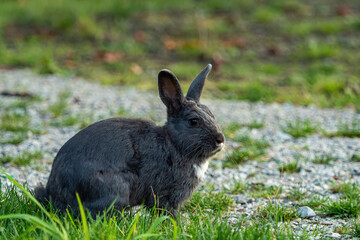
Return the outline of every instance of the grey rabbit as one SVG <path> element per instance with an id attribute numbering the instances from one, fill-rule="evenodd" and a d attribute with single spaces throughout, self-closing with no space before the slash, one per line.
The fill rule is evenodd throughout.
<path id="1" fill-rule="evenodd" d="M 185 98 L 176 76 L 170 71 L 165 69 L 160 71 L 158 75 L 158 85 L 160 98 L 167 108 L 167 121 L 164 126 L 158 126 L 149 120 L 121 118 L 111 118 L 94 123 L 79 132 L 64 144 L 55 157 L 46 187 L 38 186 L 35 190 L 35 197 L 44 204 L 50 201 L 55 209 L 62 211 L 70 207 L 78 215 L 78 205 L 76 194 L 77 192 L 85 208 L 89 210 L 93 217 L 102 212 L 114 203 L 114 208 L 118 210 L 142 204 L 150 208 L 155 206 L 166 209 L 175 214 L 181 205 L 191 196 L 203 177 L 209 163 L 208 159 L 224 147 L 225 138 L 218 126 L 214 116 L 206 106 L 199 103 L 199 99 L 207 76 L 212 67 L 210 63 L 193 81 Z"/>

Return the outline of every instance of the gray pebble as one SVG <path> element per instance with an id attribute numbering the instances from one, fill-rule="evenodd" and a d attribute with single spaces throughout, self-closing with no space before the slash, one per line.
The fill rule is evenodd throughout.
<path id="1" fill-rule="evenodd" d="M 304 207 L 300 207 L 297 212 L 298 215 L 302 218 L 308 218 L 316 216 L 315 212 L 310 208 L 307 206 L 302 206 Z"/>

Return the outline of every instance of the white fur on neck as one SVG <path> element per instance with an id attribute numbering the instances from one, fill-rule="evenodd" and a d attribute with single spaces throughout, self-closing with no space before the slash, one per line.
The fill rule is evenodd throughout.
<path id="1" fill-rule="evenodd" d="M 197 178 L 201 180 L 204 179 L 206 170 L 207 170 L 209 162 L 209 160 L 204 161 L 206 162 L 200 164 L 200 165 L 195 164 L 193 165 L 195 172 L 195 176 L 196 174 Z"/>

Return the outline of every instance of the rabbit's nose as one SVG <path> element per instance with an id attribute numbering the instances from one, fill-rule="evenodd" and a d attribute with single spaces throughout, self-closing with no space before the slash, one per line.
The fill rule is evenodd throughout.
<path id="1" fill-rule="evenodd" d="M 219 144 L 224 143 L 225 139 L 223 134 L 222 133 L 218 133 L 216 137 L 216 141 L 218 145 Z"/>

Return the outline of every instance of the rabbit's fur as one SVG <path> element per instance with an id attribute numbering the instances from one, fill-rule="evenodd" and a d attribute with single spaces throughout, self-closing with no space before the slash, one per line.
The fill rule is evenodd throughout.
<path id="1" fill-rule="evenodd" d="M 210 63 L 196 78 L 190 86 L 187 96 L 183 95 L 179 82 L 173 73 L 168 70 L 161 70 L 158 76 L 158 83 L 160 96 L 167 109 L 167 123 L 163 126 L 156 126 L 153 122 L 139 119 L 113 118 L 97 122 L 82 130 L 64 144 L 55 158 L 46 188 L 40 186 L 35 189 L 35 196 L 39 201 L 44 203 L 50 200 L 56 209 L 63 210 L 70 207 L 76 214 L 78 211 L 77 192 L 85 208 L 89 210 L 93 216 L 114 204 L 114 209 L 122 209 L 126 207 L 138 205 L 143 203 L 146 207 L 158 206 L 175 212 L 183 202 L 189 198 L 203 177 L 208 164 L 208 158 L 223 148 L 224 144 L 224 136 L 221 132 L 213 115 L 207 107 L 199 103 L 199 100 L 205 80 L 211 69 Z"/>

